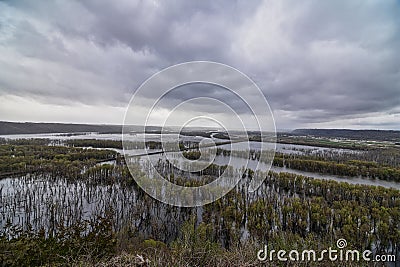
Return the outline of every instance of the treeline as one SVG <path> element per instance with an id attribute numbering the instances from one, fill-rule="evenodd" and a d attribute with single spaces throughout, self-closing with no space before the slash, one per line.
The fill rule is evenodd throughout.
<path id="1" fill-rule="evenodd" d="M 339 129 L 297 129 L 293 131 L 292 130 L 291 134 L 298 135 L 309 135 L 321 137 L 336 138 L 340 138 L 362 140 L 386 141 L 400 142 L 400 131 L 390 130 L 361 130 Z"/>
<path id="2" fill-rule="evenodd" d="M 122 141 L 118 140 L 111 140 L 89 139 L 72 139 L 63 141 L 63 144 L 67 146 L 78 147 L 108 148 L 123 149 Z M 148 149 L 152 150 L 157 149 L 163 149 L 163 144 L 159 141 L 155 141 L 150 141 L 141 142 L 137 141 L 125 141 L 124 144 L 126 149 Z M 188 142 L 179 142 L 179 149 L 183 150 L 187 148 L 198 148 L 198 143 Z M 164 148 L 169 149 L 172 143 L 164 143 Z M 175 146 L 173 147 L 176 150 Z"/>
<path id="3" fill-rule="evenodd" d="M 345 176 L 359 176 L 369 178 L 400 182 L 399 151 L 390 149 L 381 151 L 375 149 L 364 153 L 334 153 L 330 152 L 310 154 L 303 155 L 294 153 L 288 154 L 280 153 L 276 153 L 273 162 L 273 166 L 285 167 L 303 171 Z M 254 160 L 262 160 L 260 151 L 231 151 L 218 148 L 216 152 L 217 155 L 243 157 L 247 157 Z M 377 161 L 369 160 L 375 158 L 379 159 Z"/>
<path id="4" fill-rule="evenodd" d="M 229 173 L 233 173 L 233 167 L 226 165 L 218 165 L 213 163 L 209 164 L 205 167 L 204 165 L 196 165 L 196 163 L 192 163 L 193 169 L 202 169 L 199 171 L 193 171 L 189 173 L 177 167 L 174 163 L 167 159 L 158 161 L 154 166 L 157 170 L 163 177 L 171 182 L 179 185 L 192 186 L 199 186 L 207 184 L 213 181 L 225 172 Z"/>
<path id="5" fill-rule="evenodd" d="M 83 168 L 93 166 L 97 163 L 107 160 L 115 159 L 119 159 L 116 152 L 111 150 L 105 150 L 87 149 L 57 146 L 23 145 L 4 145 L 0 145 L 0 177 L 4 177 L 35 172 L 46 173 L 51 173 L 54 175 L 61 175 L 65 177 L 75 177 L 81 173 Z"/>
<path id="6" fill-rule="evenodd" d="M 123 141 L 113 140 L 109 140 L 89 139 L 71 139 L 63 141 L 66 146 L 79 147 L 84 147 L 103 148 L 108 148 L 123 149 L 122 142 Z"/>
<path id="7" fill-rule="evenodd" d="M 77 124 L 55 123 L 40 123 L 22 122 L 24 123 L 16 122 L 10 122 L 0 121 L 0 135 L 17 134 L 29 134 L 52 133 L 63 133 L 86 132 L 113 133 L 122 133 L 122 125 L 104 125 L 82 124 Z M 132 128 L 136 128 L 133 125 Z"/>
<path id="8" fill-rule="evenodd" d="M 350 160 L 344 163 L 338 163 L 330 161 L 312 160 L 308 159 L 290 158 L 280 157 L 278 156 L 274 158 L 273 163 L 274 166 L 285 167 L 299 170 L 303 171 L 320 173 L 344 176 L 353 176 L 351 177 L 359 176 L 369 178 L 400 182 L 400 169 L 386 166 L 381 166 L 374 162 L 359 161 L 355 160 Z"/>
<path id="9" fill-rule="evenodd" d="M 201 152 L 196 150 L 192 151 L 183 151 L 182 153 L 184 157 L 190 160 L 198 160 L 201 156 Z"/>

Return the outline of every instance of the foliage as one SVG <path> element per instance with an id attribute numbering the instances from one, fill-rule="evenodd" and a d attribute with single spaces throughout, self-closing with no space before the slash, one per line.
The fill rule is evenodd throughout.
<path id="1" fill-rule="evenodd" d="M 23 266 L 58 265 L 71 264 L 83 257 L 85 257 L 93 262 L 110 257 L 115 251 L 115 243 L 114 234 L 112 230 L 112 224 L 111 217 L 99 217 L 93 220 L 79 222 L 72 226 L 67 228 L 59 226 L 54 233 L 50 235 L 45 233 L 44 229 L 38 232 L 32 230 L 22 231 L 19 227 L 9 226 L 5 229 L 0 237 L 0 258 L 1 266 Z"/>

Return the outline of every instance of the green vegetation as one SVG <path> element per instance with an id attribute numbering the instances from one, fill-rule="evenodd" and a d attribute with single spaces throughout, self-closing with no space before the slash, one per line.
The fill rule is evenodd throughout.
<path id="1" fill-rule="evenodd" d="M 34 232 L 32 229 L 24 230 L 20 227 L 7 224 L 0 235 L 0 260 L 1 266 L 19 266 L 68 265 L 74 264 L 78 260 L 82 260 L 87 257 L 93 263 L 110 257 L 115 254 L 116 243 L 115 234 L 112 230 L 112 224 L 111 217 L 98 217 L 88 221 L 81 221 L 69 227 L 58 226 L 56 230 L 51 235 L 43 229 Z"/>
<path id="2" fill-rule="evenodd" d="M 352 249 L 370 249 L 379 254 L 400 254 L 400 191 L 381 187 L 357 185 L 317 179 L 289 173 L 264 173 L 247 170 L 236 187 L 224 197 L 202 208 L 185 208 L 173 207 L 154 200 L 139 188 L 128 170 L 124 160 L 116 151 L 74 147 L 79 143 L 58 146 L 56 141 L 17 141 L 5 142 L 0 145 L 0 175 L 7 183 L 0 185 L 0 265 L 5 266 L 177 266 L 260 266 L 256 254 L 265 244 L 272 249 L 322 249 L 334 246 L 337 239 L 345 238 Z M 394 151 L 373 151 L 360 154 L 345 155 L 291 154 L 278 154 L 273 164 L 311 171 L 347 175 L 360 175 L 398 181 L 398 162 L 387 157 Z M 196 174 L 200 179 L 188 179 L 167 161 L 160 161 L 156 167 L 174 183 L 196 186 L 210 181 L 229 167 L 214 164 Z M 249 181 L 256 176 L 267 177 L 261 187 L 254 194 L 248 191 Z M 332 262 L 301 263 L 297 266 L 337 266 Z M 219 154 L 241 156 L 238 152 L 218 149 Z M 108 141 L 91 140 L 92 144 L 105 147 Z M 133 176 L 146 175 L 139 167 Z M 364 262 L 347 264 L 347 266 L 366 266 Z M 268 266 L 287 266 L 278 262 L 271 262 Z M 7 186 L 16 190 L 11 199 Z M 257 159 L 257 153 L 253 151 L 250 156 Z M 190 151 L 185 151 L 190 158 Z"/>
<path id="3" fill-rule="evenodd" d="M 119 159 L 116 152 L 111 150 L 103 150 L 87 149 L 73 148 L 58 146 L 26 145 L 20 145 L 4 144 L 0 146 L 0 177 L 6 177 L 16 175 L 22 175 L 30 173 L 49 174 L 53 177 L 58 176 L 69 177 L 75 179 L 81 175 L 81 170 L 85 167 L 91 167 L 99 162 Z"/>
<path id="4" fill-rule="evenodd" d="M 278 143 L 287 144 L 292 144 L 314 146 L 318 147 L 337 148 L 348 149 L 367 150 L 377 148 L 399 148 L 398 145 L 399 137 L 394 139 L 390 139 L 391 141 L 384 140 L 378 141 L 373 141 L 361 139 L 351 139 L 343 138 L 339 139 L 332 137 L 331 138 L 326 136 L 321 137 L 307 136 L 300 136 L 289 134 L 278 134 L 277 141 Z M 252 138 L 253 141 L 260 141 L 260 137 L 258 136 Z M 399 131 L 397 131 L 395 135 L 399 136 Z"/>
<path id="5" fill-rule="evenodd" d="M 358 140 L 381 141 L 388 141 L 395 142 L 400 140 L 400 131 L 390 130 L 361 130 L 339 129 L 296 129 L 290 134 L 294 135 L 313 136 L 317 137 L 334 138 Z"/>
<path id="6" fill-rule="evenodd" d="M 273 163 L 275 166 L 284 167 L 305 171 L 345 176 L 361 176 L 366 178 L 370 178 L 400 182 L 400 167 L 393 167 L 381 164 L 371 161 L 349 160 L 340 163 L 332 161 L 311 159 L 287 156 L 282 154 L 276 156 Z"/>
<path id="7" fill-rule="evenodd" d="M 369 178 L 400 182 L 400 157 L 396 157 L 400 154 L 400 149 L 388 148 L 383 149 L 373 149 L 359 153 L 335 153 L 329 152 L 309 154 L 290 154 L 276 153 L 273 162 L 273 166 L 285 167 L 303 171 L 343 176 L 360 176 L 365 178 Z M 243 157 L 260 160 L 260 152 L 256 151 L 250 151 L 250 153 L 243 151 L 230 151 L 218 148 L 217 155 L 222 155 L 226 156 L 233 155 L 237 157 Z"/>
<path id="8" fill-rule="evenodd" d="M 198 160 L 200 158 L 201 154 L 201 152 L 199 151 L 185 151 L 182 153 L 184 157 L 190 160 Z"/>

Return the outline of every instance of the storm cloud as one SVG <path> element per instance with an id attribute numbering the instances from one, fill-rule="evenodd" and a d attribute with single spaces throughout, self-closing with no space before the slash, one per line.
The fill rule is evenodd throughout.
<path id="1" fill-rule="evenodd" d="M 397 0 L 379 1 L 338 0 L 330 1 L 307 0 L 303 1 L 239 1 L 97 1 L 93 0 L 49 1 L 17 1 L 0 1 L 0 120 L 85 122 L 96 123 L 122 123 L 125 109 L 133 93 L 151 75 L 171 65 L 194 60 L 209 60 L 227 64 L 243 72 L 256 82 L 270 103 L 278 128 L 318 127 L 345 128 L 400 129 L 400 4 Z M 243 113 L 247 113 L 238 99 L 212 86 L 204 86 L 197 90 L 190 89 L 171 95 L 164 100 L 172 104 L 198 95 L 199 90 L 218 99 L 223 99 Z M 146 95 L 150 103 L 159 96 L 155 89 Z M 241 94 L 247 94 L 244 87 Z"/>

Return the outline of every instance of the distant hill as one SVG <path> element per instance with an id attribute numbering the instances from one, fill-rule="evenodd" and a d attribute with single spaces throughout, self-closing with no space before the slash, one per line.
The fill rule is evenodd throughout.
<path id="1" fill-rule="evenodd" d="M 25 122 L 21 123 L 17 122 L 8 122 L 0 121 L 0 135 L 17 134 L 29 134 L 52 133 L 62 133 L 85 132 L 89 132 L 112 133 L 122 133 L 122 126 L 118 125 L 103 125 L 81 124 L 52 123 L 39 123 Z"/>
<path id="2" fill-rule="evenodd" d="M 342 138 L 360 140 L 366 140 L 387 141 L 400 142 L 400 131 L 390 130 L 361 130 L 339 129 L 297 129 L 293 131 L 292 130 L 292 134 L 297 135 L 306 135 L 319 137 L 334 138 Z"/>
<path id="3" fill-rule="evenodd" d="M 122 125 L 111 125 L 81 124 L 59 123 L 45 123 L 23 122 L 12 122 L 0 121 L 0 135 L 21 134 L 32 134 L 55 133 L 72 133 L 87 132 L 110 133 L 122 133 Z M 145 133 L 160 133 L 162 129 L 165 131 L 174 132 L 174 127 L 165 127 L 164 129 L 159 126 L 145 126 Z M 128 130 L 138 132 L 143 132 L 144 129 L 143 126 L 131 125 L 128 128 Z M 180 129 L 176 127 L 175 128 Z"/>

